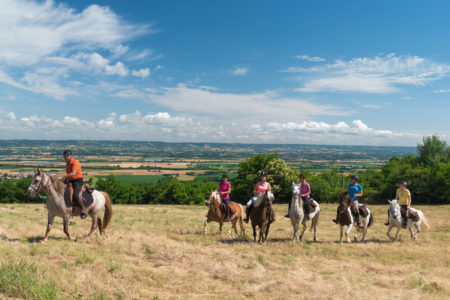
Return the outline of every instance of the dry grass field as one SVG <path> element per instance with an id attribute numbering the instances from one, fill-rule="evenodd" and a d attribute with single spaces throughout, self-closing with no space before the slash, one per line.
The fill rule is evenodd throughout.
<path id="1" fill-rule="evenodd" d="M 385 235 L 386 206 L 371 206 L 375 216 L 374 226 L 369 230 L 367 243 L 338 244 L 338 226 L 331 222 L 335 212 L 335 205 L 323 205 L 316 244 L 311 242 L 312 234 L 306 231 L 304 243 L 296 244 L 291 243 L 292 229 L 289 219 L 283 218 L 287 205 L 276 205 L 277 220 L 271 228 L 268 243 L 256 246 L 250 241 L 235 240 L 226 234 L 219 235 L 217 223 L 208 224 L 210 235 L 203 235 L 203 223 L 207 207 L 192 206 L 114 206 L 113 219 L 106 238 L 95 234 L 90 241 L 83 240 L 90 226 L 90 221 L 73 218 L 70 230 L 78 236 L 77 242 L 67 241 L 62 231 L 62 219 L 56 219 L 48 244 L 40 243 L 46 227 L 46 211 L 43 205 L 0 205 L 0 298 L 61 299 L 294 299 L 448 299 L 450 295 L 450 206 L 417 206 L 425 212 L 431 226 L 430 230 L 422 232 L 417 242 L 410 242 L 409 233 L 403 230 L 399 242 L 391 243 Z M 251 237 L 251 226 L 246 225 L 247 236 Z"/>

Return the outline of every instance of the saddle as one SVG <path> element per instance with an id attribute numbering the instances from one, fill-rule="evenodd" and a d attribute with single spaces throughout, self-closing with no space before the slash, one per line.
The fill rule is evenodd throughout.
<path id="1" fill-rule="evenodd" d="M 236 209 L 232 203 L 231 200 L 229 204 L 230 212 L 230 217 L 236 213 Z M 222 214 L 225 214 L 226 212 L 226 207 L 224 203 L 222 202 L 220 205 L 220 209 Z"/>
<path id="2" fill-rule="evenodd" d="M 317 204 L 314 199 L 311 199 L 311 200 L 308 205 L 309 205 L 309 208 L 310 214 L 315 212 L 317 205 Z"/>
<path id="3" fill-rule="evenodd" d="M 84 184 L 81 191 L 81 196 L 85 206 L 87 209 L 93 202 L 93 198 L 92 193 L 94 189 L 94 188 L 86 184 Z M 73 193 L 73 189 L 72 184 L 68 183 L 66 186 L 64 194 L 64 198 L 65 202 L 68 207 L 79 207 L 79 204 L 74 200 Z"/>
<path id="4" fill-rule="evenodd" d="M 365 218 L 366 217 L 368 216 L 369 212 L 367 208 L 364 204 L 359 204 L 359 207 L 358 208 L 360 216 Z M 355 206 L 352 205 L 351 210 L 353 215 L 355 215 Z"/>

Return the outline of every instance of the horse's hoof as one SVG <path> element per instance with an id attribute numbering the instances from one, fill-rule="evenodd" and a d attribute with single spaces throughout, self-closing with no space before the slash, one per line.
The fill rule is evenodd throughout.
<path id="1" fill-rule="evenodd" d="M 41 242 L 42 244 L 46 244 L 48 240 L 47 239 L 43 239 Z"/>

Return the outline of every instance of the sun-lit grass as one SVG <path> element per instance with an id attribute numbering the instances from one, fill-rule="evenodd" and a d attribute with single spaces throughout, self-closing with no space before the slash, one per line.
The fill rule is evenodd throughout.
<path id="1" fill-rule="evenodd" d="M 341 299 L 353 297 L 369 299 L 447 299 L 450 293 L 450 261 L 449 244 L 450 206 L 421 206 L 432 228 L 421 233 L 417 242 L 410 242 L 408 231 L 402 230 L 399 242 L 391 243 L 385 235 L 386 206 L 371 206 L 376 219 L 373 228 L 369 229 L 366 243 L 338 244 L 339 228 L 331 221 L 335 213 L 336 205 L 322 205 L 317 242 L 312 243 L 312 235 L 308 230 L 302 244 L 293 244 L 291 240 L 293 231 L 289 220 L 283 217 L 287 209 L 287 205 L 276 205 L 277 220 L 271 227 L 267 244 L 253 245 L 251 225 L 246 225 L 247 241 L 232 239 L 228 234 L 229 224 L 224 225 L 224 235 L 219 235 L 217 223 L 208 224 L 209 235 L 202 234 L 206 208 L 199 206 L 115 206 L 111 227 L 107 231 L 108 237 L 101 237 L 96 232 L 88 242 L 84 239 L 91 222 L 74 218 L 69 231 L 77 236 L 77 242 L 67 241 L 63 232 L 61 219 L 56 219 L 48 243 L 41 243 L 46 224 L 46 211 L 42 205 L 0 205 L 0 296 L 36 299 L 66 298 L 75 299 L 207 299 L 219 297 L 225 299 Z"/>

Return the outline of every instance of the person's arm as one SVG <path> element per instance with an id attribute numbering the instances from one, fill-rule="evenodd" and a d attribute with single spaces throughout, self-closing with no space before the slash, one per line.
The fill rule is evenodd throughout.
<path id="1" fill-rule="evenodd" d="M 398 189 L 396 192 L 395 199 L 398 200 L 399 200 Z"/>
<path id="2" fill-rule="evenodd" d="M 228 189 L 225 191 L 221 192 L 221 194 L 225 195 L 226 194 L 230 194 L 231 190 L 231 185 L 228 185 Z"/>
<path id="3" fill-rule="evenodd" d="M 268 183 L 268 187 L 267 191 L 271 192 L 271 187 L 270 183 Z"/>
<path id="4" fill-rule="evenodd" d="M 301 193 L 301 197 L 305 197 L 310 195 L 311 193 L 310 185 L 308 183 L 308 191 L 306 193 L 302 194 Z"/>
<path id="5" fill-rule="evenodd" d="M 360 193 L 353 195 L 356 197 L 362 197 L 363 195 L 363 191 L 361 187 Z"/>
<path id="6" fill-rule="evenodd" d="M 257 182 L 254 188 L 253 193 L 255 196 L 259 195 L 258 188 L 257 190 L 258 186 L 258 184 Z"/>
<path id="7" fill-rule="evenodd" d="M 408 209 L 411 205 L 411 200 L 412 202 L 411 197 L 411 193 L 409 193 L 408 196 Z"/>

